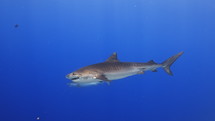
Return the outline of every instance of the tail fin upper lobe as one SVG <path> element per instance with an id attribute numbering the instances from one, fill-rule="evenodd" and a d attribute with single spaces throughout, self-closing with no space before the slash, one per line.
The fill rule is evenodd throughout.
<path id="1" fill-rule="evenodd" d="M 162 63 L 163 66 L 162 66 L 166 73 L 170 74 L 168 75 L 173 75 L 172 70 L 171 72 L 170 67 L 181 55 L 185 52 L 181 52 L 169 58 Z"/>

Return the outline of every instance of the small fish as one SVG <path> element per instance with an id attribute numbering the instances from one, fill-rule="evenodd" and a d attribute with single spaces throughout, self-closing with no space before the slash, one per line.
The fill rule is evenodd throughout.
<path id="1" fill-rule="evenodd" d="M 72 80 L 72 82 L 68 85 L 75 86 L 83 86 L 96 85 L 105 82 L 111 83 L 110 82 L 113 80 L 121 79 L 126 77 L 138 74 L 144 74 L 145 71 L 150 71 L 154 72 L 158 71 L 156 69 L 161 67 L 162 68 L 163 68 L 166 73 L 170 75 L 173 75 L 172 71 L 170 70 L 170 66 L 184 53 L 182 52 L 179 53 L 169 58 L 163 62 L 159 64 L 154 62 L 155 61 L 151 60 L 145 63 L 125 62 L 120 62 L 117 57 L 117 53 L 113 53 L 105 62 L 101 63 L 95 64 L 81 68 L 67 75 L 66 74 L 66 78 Z"/>
<path id="2" fill-rule="evenodd" d="M 19 24 L 15 24 L 14 27 L 14 28 L 18 28 L 19 26 Z"/>

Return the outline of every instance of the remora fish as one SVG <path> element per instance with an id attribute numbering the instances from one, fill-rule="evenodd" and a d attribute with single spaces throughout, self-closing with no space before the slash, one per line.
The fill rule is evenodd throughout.
<path id="1" fill-rule="evenodd" d="M 173 75 L 172 71 L 170 70 L 170 66 L 184 53 L 182 52 L 179 53 L 169 58 L 160 64 L 156 63 L 152 60 L 146 63 L 125 62 L 120 62 L 117 57 L 117 54 L 115 53 L 112 54 L 105 62 L 92 65 L 81 68 L 76 71 L 69 74 L 65 77 L 73 81 L 70 84 L 70 85 L 75 86 L 83 86 L 94 85 L 98 84 L 102 82 L 111 82 L 111 80 L 114 80 L 119 79 L 138 74 L 143 74 L 144 72 L 149 70 L 154 72 L 158 71 L 156 69 L 160 67 L 163 68 L 166 73 L 170 75 Z"/>

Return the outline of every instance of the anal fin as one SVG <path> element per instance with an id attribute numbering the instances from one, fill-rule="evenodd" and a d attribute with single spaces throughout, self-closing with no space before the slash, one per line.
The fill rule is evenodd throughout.
<path id="1" fill-rule="evenodd" d="M 157 71 L 156 69 L 154 69 L 150 71 L 154 72 L 158 72 Z"/>

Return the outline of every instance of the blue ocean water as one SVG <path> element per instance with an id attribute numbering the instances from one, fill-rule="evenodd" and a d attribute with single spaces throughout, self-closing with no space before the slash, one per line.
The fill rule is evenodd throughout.
<path id="1" fill-rule="evenodd" d="M 33 121 L 37 120 L 46 121 L 215 121 L 215 78 L 214 73 L 215 63 L 215 12 L 214 1 L 209 0 L 110 0 L 0 0 L 0 7 L 0 101 L 0 121 Z M 142 75 L 138 75 L 118 80 L 114 80 L 110 85 L 106 84 L 80 88 L 67 86 L 69 80 L 65 78 L 65 75 L 77 69 L 88 65 L 105 61 L 113 52 L 117 52 L 119 60 L 130 62 L 146 62 L 152 59 L 156 62 L 160 63 L 169 57 L 176 54 L 181 51 L 186 52 L 173 64 L 172 69 L 174 76 L 167 75 L 162 69 L 158 69 L 158 72 L 147 72 Z"/>

